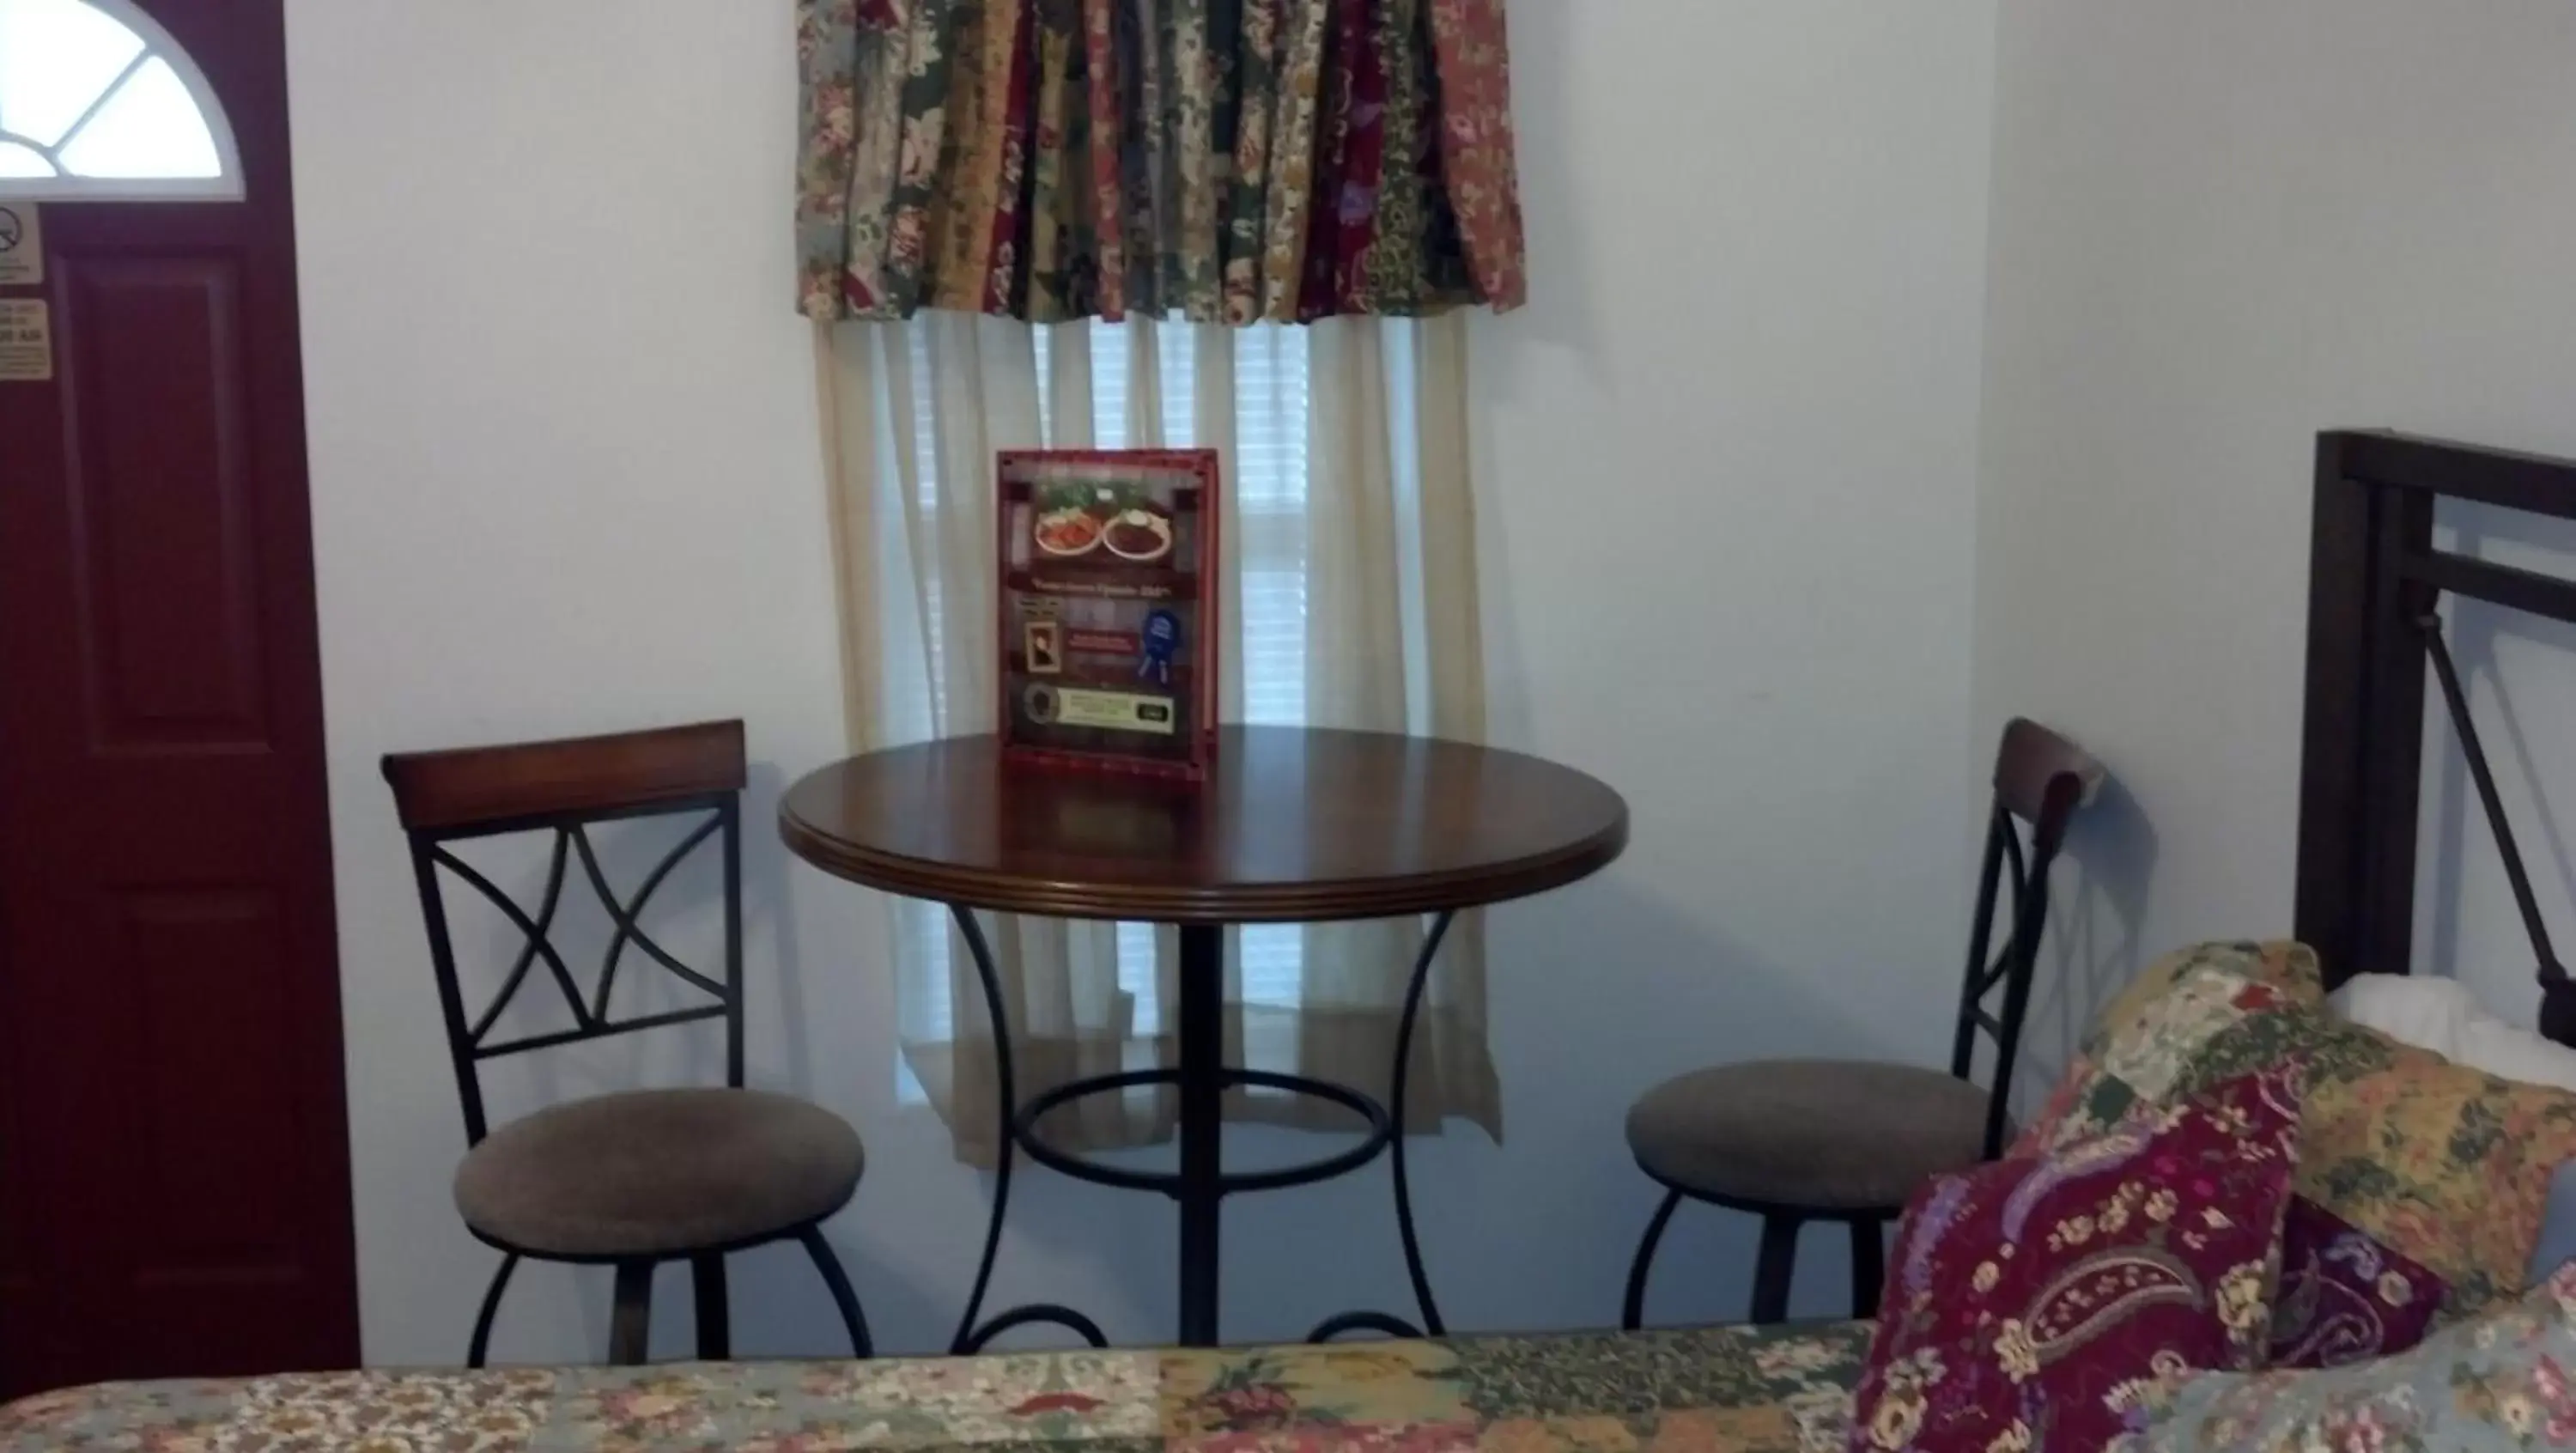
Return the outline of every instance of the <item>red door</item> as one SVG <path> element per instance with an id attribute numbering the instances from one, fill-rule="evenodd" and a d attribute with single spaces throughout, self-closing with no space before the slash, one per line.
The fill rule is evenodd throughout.
<path id="1" fill-rule="evenodd" d="M 292 236 L 282 0 L 143 0 L 143 7 L 201 70 L 232 124 L 243 200 L 41 202 L 42 283 L 0 287 L 0 302 L 49 304 L 53 377 L 12 381 L 0 356 L 0 1395 L 95 1379 L 355 1365 L 358 1345 Z"/>

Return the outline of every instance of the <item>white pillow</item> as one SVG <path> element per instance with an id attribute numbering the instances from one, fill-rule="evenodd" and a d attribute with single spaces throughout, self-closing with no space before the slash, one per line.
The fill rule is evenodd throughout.
<path id="1" fill-rule="evenodd" d="M 2381 1032 L 2404 1044 L 2431 1050 L 2456 1061 L 2463 1052 L 2466 1023 L 2486 1013 L 2463 986 L 2450 979 L 2364 973 L 2355 977 L 2328 997 L 2328 1008 L 2340 1019 Z"/>
<path id="2" fill-rule="evenodd" d="M 2370 974 L 2357 976 L 2329 997 L 2328 1006 L 2344 1020 L 2380 1031 L 2403 1043 L 2432 1050 L 2452 1061 L 2499 1077 L 2576 1091 L 2576 1052 L 2489 1013 L 2470 991 L 2453 979 Z"/>

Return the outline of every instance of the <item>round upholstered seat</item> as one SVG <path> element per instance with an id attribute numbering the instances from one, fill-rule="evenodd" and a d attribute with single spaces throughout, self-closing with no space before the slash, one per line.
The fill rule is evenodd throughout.
<path id="1" fill-rule="evenodd" d="M 1656 1178 L 1694 1196 L 1823 1212 L 1900 1209 L 1925 1178 L 1981 1161 L 1987 1092 L 1938 1070 L 1866 1062 L 1805 1060 L 1734 1064 L 1686 1074 L 1655 1087 L 1632 1106 L 1625 1131 L 1638 1164 Z"/>
<path id="2" fill-rule="evenodd" d="M 858 1134 L 840 1118 L 803 1100 L 767 1092 L 729 1089 L 677 1089 L 618 1093 L 558 1105 L 499 1128 L 469 1152 L 455 1176 L 455 1203 L 471 1229 L 506 1248 L 552 1258 L 605 1259 L 675 1255 L 776 1237 L 830 1215 L 849 1200 L 861 1176 L 865 1157 Z"/>

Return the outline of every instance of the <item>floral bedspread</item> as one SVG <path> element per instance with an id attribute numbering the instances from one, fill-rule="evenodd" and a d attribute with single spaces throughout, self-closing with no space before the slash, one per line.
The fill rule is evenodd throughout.
<path id="1" fill-rule="evenodd" d="M 1001 1453 L 1269 1453 L 1273 1450 L 1511 1450 L 1515 1453 L 1606 1453 L 1626 1449 L 1705 1453 L 1821 1453 L 1842 1448 L 1869 1325 L 1571 1335 L 1196 1352 L 1093 1351 L 864 1362 L 677 1364 L 634 1369 L 498 1369 L 482 1372 L 373 1372 L 111 1385 L 44 1395 L 0 1409 L 0 1453 L 663 1453 L 841 1453 L 845 1450 L 997 1450 Z"/>

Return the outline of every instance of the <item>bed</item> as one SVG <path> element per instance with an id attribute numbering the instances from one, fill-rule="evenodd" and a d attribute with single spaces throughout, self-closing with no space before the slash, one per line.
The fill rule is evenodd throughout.
<path id="1" fill-rule="evenodd" d="M 1729 1453 L 1814 1453 L 1842 1449 L 1851 1394 L 1868 1341 L 1867 1323 L 1186 1352 L 1079 1351 L 923 1359 L 420 1373 L 372 1372 L 113 1385 L 43 1395 L 0 1411 L 0 1453 L 562 1453 L 718 1449 L 773 1453 L 1009 1447 L 1087 1453 L 1258 1449 L 1507 1450 L 1722 1449 Z"/>
<path id="2" fill-rule="evenodd" d="M 1334 1448 L 1559 1450 L 1704 1449 L 1714 1453 L 1808 1453 L 1842 1448 L 1870 1326 L 1850 1324 L 1510 1337 L 1187 1352 L 1075 1351 L 932 1359 L 439 1372 L 372 1372 L 114 1385 L 53 1393 L 0 1410 L 0 1453 L 613 1453 L 713 1449 L 768 1453 L 1015 1447 L 1126 1453 Z M 2576 464 L 2388 434 L 2333 432 L 2319 438 L 2295 926 L 2337 984 L 2365 968 L 2402 972 L 2410 950 L 2424 712 L 2434 686 L 2455 709 L 2470 766 L 2532 934 L 2551 1037 L 2576 1044 L 2576 992 L 2552 952 L 2440 633 L 2439 601 L 2449 593 L 2576 622 L 2576 584 L 2434 549 L 2434 505 L 2448 497 L 2576 520 Z"/>

